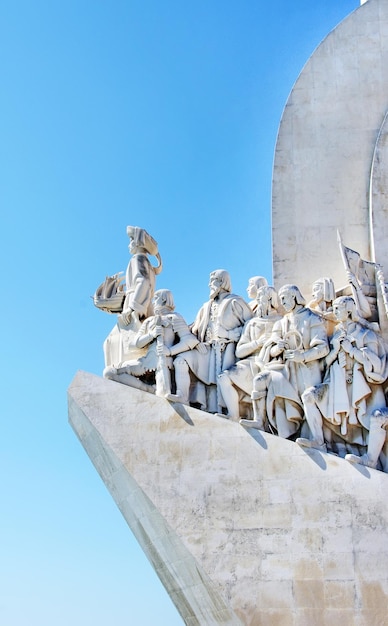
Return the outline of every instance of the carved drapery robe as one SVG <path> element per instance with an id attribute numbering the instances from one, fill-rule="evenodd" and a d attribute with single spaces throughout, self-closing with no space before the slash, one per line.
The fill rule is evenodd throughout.
<path id="1" fill-rule="evenodd" d="M 130 308 L 134 310 L 140 318 L 147 317 L 152 314 L 152 309 L 151 302 L 155 289 L 155 271 L 146 253 L 136 253 L 129 261 L 126 272 L 126 295 L 124 305 L 124 310 Z"/>
<path id="2" fill-rule="evenodd" d="M 261 358 L 265 364 L 263 372 L 268 372 L 266 404 L 266 410 L 269 423 L 280 436 L 287 438 L 296 433 L 304 418 L 303 404 L 300 396 L 307 387 L 318 385 L 322 380 L 322 360 L 328 353 L 329 349 L 325 324 L 321 317 L 307 308 L 303 307 L 295 312 L 286 315 L 274 325 L 272 336 L 262 350 Z M 304 353 L 304 363 L 298 363 L 291 360 L 283 361 L 282 354 L 277 358 L 270 358 L 271 348 L 281 339 L 288 340 L 290 349 L 299 347 Z"/>
<path id="3" fill-rule="evenodd" d="M 253 388 L 253 378 L 261 369 L 259 356 L 263 346 L 271 336 L 274 323 L 280 319 L 279 314 L 275 313 L 265 318 L 255 317 L 248 321 L 244 327 L 241 337 L 236 347 L 235 353 L 237 360 L 236 364 L 227 370 L 230 379 L 234 385 L 250 396 Z"/>
<path id="4" fill-rule="evenodd" d="M 382 384 L 386 379 L 388 374 L 388 364 L 386 351 L 382 339 L 372 330 L 364 327 L 357 322 L 349 322 L 346 328 L 347 335 L 352 337 L 352 344 L 362 360 L 361 363 L 346 353 L 346 365 L 342 368 L 337 357 L 327 370 L 323 383 L 313 391 L 315 401 L 327 425 L 340 439 L 352 444 L 367 445 L 370 417 L 373 410 L 386 406 Z M 333 342 L 342 331 L 342 326 L 334 332 Z"/>
<path id="5" fill-rule="evenodd" d="M 203 407 L 212 410 L 207 404 L 205 386 L 216 385 L 217 381 L 217 376 L 221 371 L 230 367 L 235 363 L 235 350 L 236 342 L 228 336 L 228 332 L 241 327 L 253 316 L 247 304 L 241 297 L 233 294 L 228 294 L 220 300 L 211 300 L 205 303 L 199 311 L 192 327 L 193 334 L 197 336 L 198 340 L 206 346 L 206 353 L 202 354 L 197 348 L 181 355 L 186 361 L 193 375 L 204 385 L 193 384 L 189 400 L 194 403 L 198 403 Z"/>

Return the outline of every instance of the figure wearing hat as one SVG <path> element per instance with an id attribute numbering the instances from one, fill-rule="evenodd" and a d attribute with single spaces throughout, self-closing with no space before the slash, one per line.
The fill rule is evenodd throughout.
<path id="1" fill-rule="evenodd" d="M 120 367 L 123 362 L 133 358 L 140 358 L 144 351 L 139 351 L 134 344 L 134 339 L 143 320 L 153 314 L 152 300 L 155 290 L 156 275 L 162 271 L 162 263 L 157 243 L 154 239 L 145 229 L 134 226 L 128 226 L 127 231 L 130 241 L 128 246 L 131 257 L 126 270 L 125 283 L 125 295 L 122 310 L 118 317 L 118 323 L 104 342 L 104 348 L 105 366 Z M 150 256 L 155 256 L 158 262 L 157 266 L 151 265 Z"/>
<path id="2" fill-rule="evenodd" d="M 152 315 L 152 304 L 151 304 L 155 289 L 155 276 L 161 272 L 162 268 L 162 264 L 157 243 L 153 238 L 145 229 L 134 226 L 127 226 L 127 233 L 130 238 L 129 251 L 132 256 L 127 267 L 126 274 L 126 294 L 121 315 L 121 320 L 124 325 L 129 325 L 134 314 L 141 320 Z M 156 267 L 152 266 L 148 255 L 155 256 L 158 260 L 158 264 Z"/>

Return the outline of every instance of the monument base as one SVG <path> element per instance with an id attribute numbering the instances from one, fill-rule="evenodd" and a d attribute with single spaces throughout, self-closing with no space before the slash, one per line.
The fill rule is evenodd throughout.
<path id="1" fill-rule="evenodd" d="M 303 449 L 294 443 L 183 405 L 170 403 L 153 395 L 80 371 L 69 388 L 69 420 L 82 444 L 187 625 L 228 625 L 325 626 L 339 620 L 342 626 L 368 626 L 385 623 L 388 597 L 388 504 L 387 499 L 388 475 L 312 449 Z"/>

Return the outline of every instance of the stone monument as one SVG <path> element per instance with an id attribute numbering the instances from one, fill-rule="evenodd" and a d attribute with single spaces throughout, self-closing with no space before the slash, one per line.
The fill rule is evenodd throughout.
<path id="1" fill-rule="evenodd" d="M 249 303 L 233 292 L 228 271 L 220 268 L 211 272 L 209 300 L 202 305 L 191 327 L 175 310 L 172 292 L 155 286 L 162 264 L 157 242 L 144 228 L 128 226 L 130 259 L 126 273 L 108 277 L 95 293 L 95 305 L 117 315 L 117 323 L 104 344 L 105 366 L 103 378 L 79 371 L 69 389 L 69 421 L 187 625 L 224 626 L 324 626 L 339 619 L 343 625 L 369 626 L 386 623 L 388 593 L 388 503 L 384 493 L 388 488 L 388 342 L 385 232 L 388 226 L 384 199 L 388 183 L 386 168 L 388 136 L 385 114 L 388 103 L 388 3 L 384 0 L 367 0 L 323 41 L 306 65 L 291 94 L 281 122 L 275 157 L 273 190 L 274 286 L 258 275 L 248 280 Z"/>

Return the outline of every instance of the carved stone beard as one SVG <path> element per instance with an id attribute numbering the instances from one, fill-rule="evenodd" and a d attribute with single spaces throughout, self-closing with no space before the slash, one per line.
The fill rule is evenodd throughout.
<path id="1" fill-rule="evenodd" d="M 221 287 L 219 287 L 212 291 L 211 290 L 210 295 L 209 299 L 212 300 L 217 300 L 219 297 L 222 291 L 223 291 Z"/>

